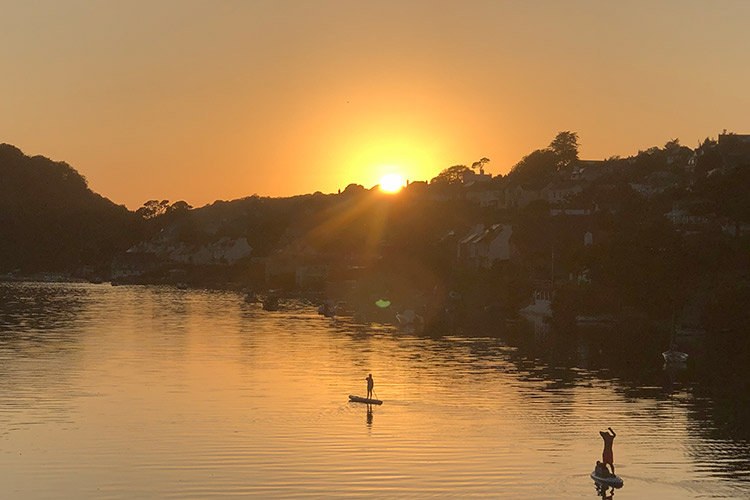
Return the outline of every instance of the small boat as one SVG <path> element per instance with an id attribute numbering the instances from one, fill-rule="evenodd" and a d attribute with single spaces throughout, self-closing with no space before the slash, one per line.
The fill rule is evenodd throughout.
<path id="1" fill-rule="evenodd" d="M 350 402 L 356 402 L 370 404 L 380 405 L 384 402 L 382 400 L 367 398 L 357 396 L 353 395 L 349 395 L 349 398 Z"/>
<path id="2" fill-rule="evenodd" d="M 552 319 L 552 313 L 551 305 L 552 301 L 552 292 L 546 291 L 534 291 L 533 299 L 530 304 L 518 311 L 523 316 L 530 319 L 540 317 L 544 319 Z"/>
<path id="3" fill-rule="evenodd" d="M 662 355 L 666 363 L 673 364 L 686 363 L 688 359 L 689 355 L 686 353 L 672 349 L 663 352 Z"/>
<path id="4" fill-rule="evenodd" d="M 622 487 L 624 483 L 620 477 L 616 475 L 611 475 L 604 477 L 596 475 L 596 471 L 591 471 L 590 477 L 597 483 L 616 488 Z"/>
<path id="5" fill-rule="evenodd" d="M 424 318 L 421 316 L 416 314 L 413 310 L 409 309 L 401 313 L 396 313 L 396 318 L 400 327 L 405 328 L 413 328 L 418 331 L 422 330 L 424 326 Z"/>

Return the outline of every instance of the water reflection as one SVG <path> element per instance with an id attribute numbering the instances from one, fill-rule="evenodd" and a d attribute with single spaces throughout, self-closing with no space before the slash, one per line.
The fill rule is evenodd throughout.
<path id="1" fill-rule="evenodd" d="M 594 481 L 595 488 L 598 496 L 606 500 L 610 500 L 614 498 L 615 488 L 614 486 L 609 486 L 595 482 Z"/>
<path id="2" fill-rule="evenodd" d="M 70 288 L 60 284 L 50 284 L 46 286 L 39 286 L 33 283 L 8 283 L 0 282 L 0 331 L 4 342 L 12 341 L 17 335 L 22 334 L 25 340 L 37 340 L 44 341 L 45 334 L 53 330 L 61 330 L 68 329 L 72 326 L 88 298 L 88 289 L 82 287 Z"/>
<path id="3" fill-rule="evenodd" d="M 117 287 L 37 284 L 17 291 L 14 284 L 2 291 L 0 358 L 1 437 L 0 482 L 13 485 L 14 498 L 218 498 L 426 497 L 591 498 L 590 464 L 602 453 L 598 429 L 607 424 L 618 430 L 617 470 L 629 486 L 617 491 L 618 498 L 746 498 L 750 490 L 750 453 L 745 442 L 730 438 L 716 423 L 722 411 L 711 396 L 697 397 L 700 386 L 692 369 L 674 373 L 662 368 L 660 355 L 632 366 L 602 331 L 537 334 L 521 327 L 489 332 L 467 331 L 462 335 L 428 336 L 402 332 L 389 325 L 358 325 L 344 318 L 331 323 L 307 304 L 286 300 L 283 310 L 270 312 L 234 293 L 150 287 Z M 346 403 L 346 395 L 363 388 L 362 375 L 372 372 L 378 382 L 377 391 L 386 403 L 378 408 Z M 612 499 L 614 489 L 597 488 L 594 495 Z"/>

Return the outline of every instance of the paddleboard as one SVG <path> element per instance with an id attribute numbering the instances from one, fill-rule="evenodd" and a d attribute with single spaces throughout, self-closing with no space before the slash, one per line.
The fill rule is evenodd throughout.
<path id="1" fill-rule="evenodd" d="M 380 405 L 384 402 L 383 401 L 376 399 L 372 399 L 360 397 L 359 396 L 349 395 L 349 400 L 352 402 L 356 402 L 370 404 Z"/>
<path id="2" fill-rule="evenodd" d="M 615 476 L 601 477 L 596 475 L 595 472 L 591 472 L 590 477 L 595 481 L 601 484 L 618 488 L 623 486 L 623 480 L 619 476 L 613 475 Z"/>

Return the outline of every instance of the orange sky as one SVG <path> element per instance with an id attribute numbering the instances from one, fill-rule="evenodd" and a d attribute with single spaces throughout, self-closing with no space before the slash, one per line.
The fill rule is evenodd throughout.
<path id="1" fill-rule="evenodd" d="M 317 191 L 334 192 L 352 182 L 371 187 L 385 173 L 396 172 L 411 180 L 428 180 L 447 167 L 489 157 L 488 172 L 505 174 L 523 155 L 548 144 L 559 130 L 577 131 L 583 158 L 626 156 L 677 137 L 689 147 L 724 130 L 750 133 L 750 37 L 745 33 L 750 1 L 534 1 L 530 2 L 410 0 L 364 2 L 357 0 L 136 1 L 114 2 L 58 0 L 31 2 L 3 1 L 0 33 L 0 141 L 16 145 L 26 153 L 66 161 L 88 178 L 91 189 L 133 210 L 149 199 L 185 200 L 195 206 L 252 195 L 285 196 Z"/>

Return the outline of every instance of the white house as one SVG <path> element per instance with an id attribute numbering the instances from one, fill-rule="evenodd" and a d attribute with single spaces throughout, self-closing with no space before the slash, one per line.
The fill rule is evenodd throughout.
<path id="1" fill-rule="evenodd" d="M 495 261 L 500 260 L 509 260 L 511 256 L 511 251 L 510 238 L 512 234 L 512 225 L 495 224 L 486 229 L 483 225 L 478 225 L 467 235 L 458 242 L 457 253 L 458 261 L 475 268 L 490 268 Z"/>

